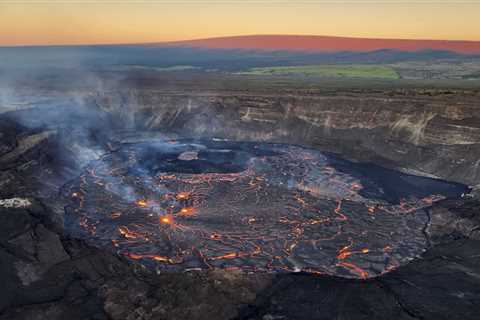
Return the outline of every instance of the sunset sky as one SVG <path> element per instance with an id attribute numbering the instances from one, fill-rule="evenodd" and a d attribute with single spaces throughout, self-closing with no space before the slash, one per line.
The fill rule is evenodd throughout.
<path id="1" fill-rule="evenodd" d="M 134 43 L 168 41 L 222 36 L 254 34 L 294 34 L 389 38 L 466 40 L 480 40 L 480 1 L 427 1 L 398 1 L 394 0 L 372 1 L 363 0 L 335 1 L 306 0 L 302 1 L 240 0 L 213 1 L 193 0 L 167 1 L 157 0 L 129 1 L 115 0 L 86 1 L 62 0 L 38 1 L 0 0 L 0 45 L 79 44 L 114 43 Z"/>

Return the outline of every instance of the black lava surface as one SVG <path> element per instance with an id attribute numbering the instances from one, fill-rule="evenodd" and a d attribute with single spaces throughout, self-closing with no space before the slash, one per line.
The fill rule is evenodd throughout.
<path id="1" fill-rule="evenodd" d="M 389 272 L 419 256 L 429 246 L 424 231 L 430 220 L 425 210 L 438 201 L 448 198 L 457 198 L 469 189 L 463 185 L 405 174 L 371 165 L 354 163 L 313 150 L 291 145 L 207 140 L 181 140 L 177 141 L 159 141 L 127 145 L 91 164 L 77 180 L 65 188 L 64 194 L 70 204 L 66 209 L 66 231 L 73 236 L 84 239 L 90 244 L 117 252 L 151 267 L 167 270 L 209 269 L 214 268 L 282 272 L 296 272 L 300 271 L 351 278 L 370 278 Z"/>

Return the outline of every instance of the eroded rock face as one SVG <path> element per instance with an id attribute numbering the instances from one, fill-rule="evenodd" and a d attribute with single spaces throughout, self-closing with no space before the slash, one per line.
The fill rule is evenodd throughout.
<path id="1" fill-rule="evenodd" d="M 112 282 L 107 283 L 102 292 L 105 302 L 104 308 L 107 315 L 113 319 L 234 319 L 238 317 L 242 306 L 252 304 L 255 300 L 257 293 L 265 289 L 271 283 L 272 277 L 264 275 L 256 276 L 252 275 L 247 277 L 241 272 L 217 270 L 205 273 L 172 274 L 158 277 L 158 286 L 153 286 L 140 281 L 131 281 L 128 286 Z"/>
<path id="2" fill-rule="evenodd" d="M 123 105 L 129 105 L 129 112 L 125 121 L 139 130 L 173 132 L 185 137 L 218 137 L 246 141 L 266 141 L 295 143 L 335 152 L 360 161 L 371 161 L 385 165 L 424 173 L 472 185 L 480 184 L 480 169 L 477 155 L 480 151 L 480 119 L 478 115 L 478 96 L 462 96 L 462 92 L 426 98 L 412 91 L 408 96 L 372 94 L 322 96 L 290 95 L 227 95 L 223 94 L 209 95 L 168 94 L 154 91 L 137 91 L 125 97 Z M 117 112 L 111 100 L 96 97 L 97 105 L 111 112 Z"/>
<path id="3" fill-rule="evenodd" d="M 434 244 L 448 243 L 456 239 L 469 239 L 480 240 L 480 207 L 478 202 L 472 201 L 466 201 L 468 202 L 451 200 L 443 202 L 438 206 L 434 207 L 431 212 L 431 221 L 427 230 L 427 233 Z"/>

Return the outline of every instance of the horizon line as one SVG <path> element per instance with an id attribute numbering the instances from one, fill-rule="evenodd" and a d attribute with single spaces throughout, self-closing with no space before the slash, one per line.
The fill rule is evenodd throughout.
<path id="1" fill-rule="evenodd" d="M 373 37 L 351 36 L 337 35 L 302 34 L 239 34 L 235 35 L 215 36 L 175 40 L 152 41 L 140 42 L 103 42 L 81 43 L 36 44 L 23 44 L 1 45 L 0 48 L 10 48 L 33 47 L 70 47 L 93 46 L 131 46 L 172 44 L 202 41 L 209 40 L 233 38 L 256 37 L 305 37 L 339 38 L 344 39 L 369 40 L 402 41 L 442 42 L 447 42 L 480 43 L 480 39 L 478 40 L 441 39 L 423 38 L 395 38 L 389 37 L 385 38 L 381 37 L 377 38 Z"/>

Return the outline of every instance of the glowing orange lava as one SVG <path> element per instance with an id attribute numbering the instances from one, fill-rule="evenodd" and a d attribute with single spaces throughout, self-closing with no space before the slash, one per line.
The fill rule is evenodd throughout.
<path id="1" fill-rule="evenodd" d="M 189 199 L 190 195 L 190 193 L 186 192 L 181 192 L 177 194 L 176 197 L 177 200 L 185 200 Z"/>
<path id="2" fill-rule="evenodd" d="M 343 262 L 341 262 L 337 264 L 338 266 L 343 267 L 351 271 L 352 272 L 357 274 L 360 278 L 365 279 L 369 277 L 369 273 L 355 265 L 351 263 Z"/>
<path id="3" fill-rule="evenodd" d="M 120 226 L 118 229 L 119 233 L 125 237 L 125 238 L 130 239 L 134 239 L 138 238 L 138 235 L 134 232 L 131 231 L 128 227 L 124 226 Z"/>
<path id="4" fill-rule="evenodd" d="M 426 245 L 423 229 L 429 218 L 422 210 L 444 197 L 433 192 L 429 195 L 415 190 L 415 179 L 410 177 L 407 186 L 398 187 L 399 195 L 394 201 L 385 196 L 383 191 L 386 187 L 397 188 L 396 181 L 392 186 L 388 182 L 403 178 L 400 173 L 382 172 L 386 179 L 364 177 L 340 159 L 331 158 L 315 151 L 294 146 L 224 142 L 205 142 L 205 170 L 195 163 L 177 165 L 177 161 L 190 161 L 174 157 L 175 163 L 161 159 L 164 151 L 170 156 L 173 149 L 180 155 L 198 147 L 198 143 L 178 143 L 173 147 L 161 144 L 126 146 L 121 153 L 115 152 L 92 165 L 75 181 L 66 187 L 63 194 L 71 204 L 65 208 L 71 233 L 101 247 L 107 241 L 112 250 L 146 266 L 166 270 L 221 268 L 229 270 L 280 272 L 304 271 L 316 274 L 328 274 L 351 278 L 367 278 L 377 276 L 402 265 L 421 252 Z M 238 162 L 240 172 L 230 172 L 230 166 Z M 250 159 L 244 165 L 239 159 Z M 148 162 L 152 162 L 150 169 L 146 170 Z"/>
<path id="5" fill-rule="evenodd" d="M 174 220 L 172 215 L 163 215 L 165 216 L 161 216 L 159 220 L 162 224 L 166 224 L 170 225 L 173 224 Z"/>
<path id="6" fill-rule="evenodd" d="M 197 211 L 195 208 L 191 207 L 186 207 L 181 209 L 179 215 L 184 217 L 191 216 L 195 215 Z"/>
<path id="7" fill-rule="evenodd" d="M 139 200 L 135 203 L 139 206 L 142 207 L 146 207 L 148 206 L 148 202 L 145 200 Z"/>

